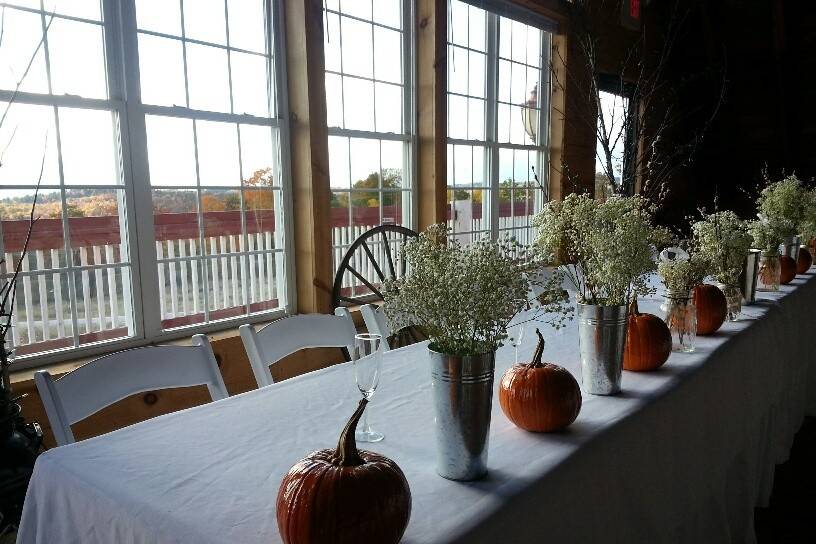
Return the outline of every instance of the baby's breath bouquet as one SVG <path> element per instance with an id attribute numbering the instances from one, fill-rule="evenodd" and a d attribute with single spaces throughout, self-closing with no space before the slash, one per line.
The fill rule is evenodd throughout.
<path id="1" fill-rule="evenodd" d="M 661 253 L 660 260 L 657 266 L 659 274 L 667 290 L 672 293 L 687 293 L 703 282 L 710 264 L 700 255 L 696 253 L 689 254 L 681 249 L 669 248 Z"/>
<path id="2" fill-rule="evenodd" d="M 733 211 L 722 211 L 711 214 L 703 214 L 703 219 L 692 224 L 694 250 L 706 261 L 711 264 L 709 272 L 718 282 L 728 285 L 738 285 L 744 262 L 753 241 L 748 231 L 747 222 L 743 221 Z"/>
<path id="3" fill-rule="evenodd" d="M 816 239 L 816 189 L 812 189 L 805 192 L 804 196 L 805 208 L 803 221 L 801 225 L 799 234 L 801 234 L 803 243 L 808 244 L 813 240 Z"/>
<path id="4" fill-rule="evenodd" d="M 627 305 L 634 294 L 644 295 L 653 292 L 647 281 L 647 274 L 655 269 L 652 246 L 664 232 L 652 226 L 652 209 L 644 198 L 637 196 L 612 198 L 600 203 L 587 195 L 570 194 L 562 201 L 549 201 L 536 218 L 534 224 L 538 229 L 536 245 L 544 260 L 560 267 L 577 289 L 579 303 L 595 305 Z"/>
<path id="5" fill-rule="evenodd" d="M 416 239 L 406 243 L 403 250 L 410 272 L 402 278 L 386 282 L 384 312 L 394 331 L 406 325 L 420 325 L 429 337 L 433 351 L 458 356 L 478 355 L 495 351 L 507 337 L 507 325 L 521 311 L 530 308 L 533 303 L 529 298 L 529 283 L 526 274 L 531 274 L 539 268 L 539 263 L 526 258 L 525 249 L 512 239 L 503 239 L 496 242 L 483 239 L 465 247 L 447 236 L 447 228 L 442 224 L 431 226 Z M 558 327 L 569 312 L 560 288 L 561 278 L 556 274 L 546 279 L 538 303 L 543 311 L 552 313 L 552 323 Z"/>
<path id="6" fill-rule="evenodd" d="M 775 222 L 770 221 L 766 219 L 758 219 L 750 223 L 749 232 L 753 240 L 753 246 L 761 251 L 766 256 L 779 254 L 779 248 L 783 241 L 784 236 L 782 235 L 780 226 Z"/>
<path id="7" fill-rule="evenodd" d="M 758 211 L 761 217 L 775 223 L 780 229 L 780 234 L 784 237 L 794 236 L 798 234 L 806 218 L 808 196 L 807 191 L 795 175 L 791 175 L 778 182 L 771 183 L 763 189 L 757 201 Z"/>

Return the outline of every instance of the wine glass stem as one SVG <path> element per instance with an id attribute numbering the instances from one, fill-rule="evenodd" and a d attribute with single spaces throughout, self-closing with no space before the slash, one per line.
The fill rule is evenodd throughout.
<path id="1" fill-rule="evenodd" d="M 368 423 L 368 417 L 367 410 L 363 412 L 362 417 L 362 430 L 364 434 L 369 434 L 371 430 Z"/>
<path id="2" fill-rule="evenodd" d="M 515 363 L 518 364 L 518 345 L 515 345 L 514 348 L 514 355 Z"/>

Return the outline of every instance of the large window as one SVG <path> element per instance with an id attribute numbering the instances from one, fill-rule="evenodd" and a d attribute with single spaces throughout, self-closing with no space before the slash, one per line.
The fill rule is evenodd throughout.
<path id="1" fill-rule="evenodd" d="M 481 237 L 513 236 L 524 244 L 532 241 L 531 220 L 538 207 L 546 199 L 548 146 L 548 113 L 549 86 L 548 73 L 550 34 L 544 30 L 457 0 L 450 1 L 447 54 L 448 79 L 447 98 L 448 109 L 447 144 L 449 225 L 458 239 L 466 244 Z"/>
<path id="2" fill-rule="evenodd" d="M 282 46 L 273 31 L 278 4 L 269 0 L 15 0 L 3 4 L 3 39 L 0 45 L 0 116 L 14 98 L 0 128 L 0 211 L 5 277 L 19 261 L 42 162 L 44 166 L 35 215 L 38 219 L 30 241 L 16 298 L 13 340 L 18 358 L 63 349 L 103 349 L 99 342 L 139 342 L 221 322 L 269 314 L 288 305 L 287 288 L 291 274 L 284 234 L 287 201 L 285 97 L 277 64 Z"/>
<path id="3" fill-rule="evenodd" d="M 410 27 L 412 4 L 411 0 L 326 0 L 324 44 L 326 72 L 325 76 L 329 143 L 333 256 L 335 268 L 351 243 L 363 232 L 382 223 L 413 227 L 412 202 L 412 140 L 414 132 L 412 97 L 411 40 Z M 346 281 L 347 294 L 359 294 L 367 288 L 350 277 Z M 367 279 L 379 283 L 371 269 Z"/>

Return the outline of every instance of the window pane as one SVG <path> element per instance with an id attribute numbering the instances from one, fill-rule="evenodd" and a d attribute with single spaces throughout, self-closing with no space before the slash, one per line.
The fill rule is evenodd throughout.
<path id="1" fill-rule="evenodd" d="M 265 28 L 266 15 L 263 0 L 228 0 L 230 39 L 230 46 L 262 53 L 267 51 L 266 43 Z"/>
<path id="2" fill-rule="evenodd" d="M 102 17 L 100 0 L 72 0 L 68 1 L 62 0 L 44 0 L 44 6 L 46 11 L 76 17 L 100 21 Z"/>
<path id="3" fill-rule="evenodd" d="M 340 0 L 340 10 L 344 13 L 368 20 L 371 20 L 372 16 L 371 6 L 371 2 L 358 0 Z"/>
<path id="4" fill-rule="evenodd" d="M 373 4 L 373 19 L 375 22 L 395 28 L 401 29 L 401 10 L 402 8 L 400 0 L 376 0 Z"/>
<path id="5" fill-rule="evenodd" d="M 275 159 L 277 152 L 274 140 L 275 130 L 268 127 L 249 125 L 240 125 L 242 176 L 244 185 L 281 186 L 280 175 L 276 167 L 277 162 Z"/>
<path id="6" fill-rule="evenodd" d="M 137 28 L 177 36 L 181 36 L 181 18 L 179 6 L 179 2 L 174 0 L 169 2 L 166 0 L 135 0 L 137 24 Z"/>
<path id="7" fill-rule="evenodd" d="M 142 102 L 148 104 L 170 106 L 186 106 L 187 102 L 185 89 L 183 51 L 182 43 L 176 40 L 140 34 L 138 38 L 140 73 L 141 97 Z"/>
<path id="8" fill-rule="evenodd" d="M 54 94 L 71 94 L 93 98 L 107 98 L 107 91 L 104 46 L 102 28 L 95 24 L 82 23 L 60 18 L 54 18 L 48 33 L 51 76 Z"/>
<path id="9" fill-rule="evenodd" d="M 350 138 L 350 161 L 352 188 L 356 189 L 367 188 L 379 188 L 379 174 L 380 170 L 379 155 L 379 141 L 370 139 Z"/>
<path id="10" fill-rule="evenodd" d="M 398 133 L 402 132 L 402 108 L 403 104 L 402 87 L 383 83 L 376 83 L 376 127 L 378 132 L 394 133 Z"/>
<path id="11" fill-rule="evenodd" d="M 329 136 L 328 146 L 329 150 L 330 183 L 332 188 L 350 189 L 349 157 L 349 138 L 336 136 Z"/>
<path id="12" fill-rule="evenodd" d="M 37 197 L 37 203 L 34 213 L 35 222 L 32 229 L 28 255 L 24 266 L 24 270 L 41 270 L 66 266 L 62 225 L 62 209 L 61 194 L 59 190 L 41 189 Z M 5 252 L 2 273 L 11 273 L 17 265 L 29 230 L 31 212 L 34 201 L 34 189 L 18 190 L 0 190 L 0 219 L 2 223 L 3 248 Z"/>
<path id="13" fill-rule="evenodd" d="M 239 169 L 237 131 L 236 125 L 224 123 L 205 121 L 196 121 L 200 185 L 225 186 L 240 185 L 241 179 L 241 173 Z"/>
<path id="14" fill-rule="evenodd" d="M 11 9 L 4 9 L 4 28 L 2 46 L 0 57 L 0 89 L 13 91 L 22 80 L 20 90 L 25 92 L 48 93 L 48 85 L 46 73 L 44 51 L 41 45 L 42 33 L 42 21 L 40 15 Z M 33 56 L 34 60 L 25 78 L 23 77 Z"/>
<path id="15" fill-rule="evenodd" d="M 123 221 L 119 221 L 124 209 L 124 191 L 104 189 L 72 189 L 65 192 L 71 248 L 78 251 L 85 247 L 88 253 L 86 262 L 93 265 L 112 264 L 128 261 L 126 251 L 122 252 L 121 239 Z M 80 262 L 75 253 L 74 262 Z"/>
<path id="16" fill-rule="evenodd" d="M 396 31 L 375 27 L 374 30 L 374 54 L 375 72 L 374 77 L 379 80 L 397 83 L 402 83 L 401 33 Z"/>
<path id="17" fill-rule="evenodd" d="M 342 51 L 343 73 L 371 78 L 373 66 L 372 25 L 348 18 L 344 16 L 341 20 L 342 36 Z"/>
<path id="18" fill-rule="evenodd" d="M 255 115 L 265 117 L 269 117 L 269 84 L 267 76 L 267 59 L 263 56 L 234 52 L 231 55 L 231 66 L 234 107 L 234 113 Z"/>
<path id="19" fill-rule="evenodd" d="M 0 129 L 0 184 L 36 185 L 45 155 L 45 160 L 42 181 L 42 185 L 56 185 L 60 183 L 57 157 L 56 132 L 53 107 L 14 103 L 8 110 L 7 118 Z M 0 102 L 0 112 L 5 112 L 8 102 Z"/>
<path id="20" fill-rule="evenodd" d="M 195 160 L 195 152 L 193 134 L 193 121 L 184 119 L 154 116 L 146 116 L 146 125 L 150 182 L 152 186 L 170 185 L 187 186 L 195 186 L 197 182 Z"/>
<path id="21" fill-rule="evenodd" d="M 103 184 L 113 185 L 120 184 L 118 172 L 118 153 L 116 149 L 113 113 L 107 111 L 78 109 L 74 108 L 59 108 L 60 131 L 64 180 L 66 184 L 94 185 Z"/>
<path id="22" fill-rule="evenodd" d="M 403 166 L 406 144 L 402 142 L 388 141 L 380 141 L 381 164 L 384 188 L 411 188 L 403 182 Z"/>
<path id="23" fill-rule="evenodd" d="M 186 37 L 217 44 L 226 44 L 225 0 L 184 0 L 183 4 L 184 10 L 184 24 Z"/>
<path id="24" fill-rule="evenodd" d="M 349 77 L 343 77 L 344 89 L 344 110 L 345 128 L 370 131 L 375 130 L 374 121 L 374 86 L 373 82 Z"/>
<path id="25" fill-rule="evenodd" d="M 230 112 L 230 100 L 227 52 L 219 48 L 187 43 L 187 54 L 188 84 L 190 107 L 194 109 L 221 112 Z"/>

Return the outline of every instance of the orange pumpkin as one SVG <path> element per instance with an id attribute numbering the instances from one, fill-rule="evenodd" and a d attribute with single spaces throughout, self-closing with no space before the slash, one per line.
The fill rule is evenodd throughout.
<path id="1" fill-rule="evenodd" d="M 648 313 L 640 314 L 636 297 L 631 304 L 628 318 L 627 333 L 623 362 L 623 368 L 632 371 L 649 371 L 657 369 L 665 363 L 671 353 L 672 345 L 671 333 L 665 322 L 657 316 Z"/>
<path id="2" fill-rule="evenodd" d="M 535 432 L 550 432 L 562 429 L 571 424 L 579 414 L 582 403 L 580 387 L 571 373 L 561 366 L 542 362 L 544 339 L 537 328 L 538 344 L 533 359 L 530 363 L 514 365 L 506 371 L 500 382 L 499 397 L 501 407 L 508 419 L 522 429 Z"/>
<path id="3" fill-rule="evenodd" d="M 783 254 L 780 258 L 780 269 L 781 267 L 780 280 L 780 284 L 788 284 L 795 278 L 797 269 L 797 262 L 791 257 Z"/>
<path id="4" fill-rule="evenodd" d="M 725 296 L 719 288 L 714 285 L 708 284 L 702 284 L 695 287 L 693 291 L 693 300 L 696 307 L 697 315 L 697 334 L 703 336 L 712 334 L 720 328 L 725 320 L 727 313 L 727 301 Z"/>
<path id="5" fill-rule="evenodd" d="M 355 439 L 355 429 L 367 403 L 367 399 L 363 399 L 343 430 L 337 448 L 320 450 L 312 453 L 292 467 L 281 483 L 277 498 L 277 520 L 282 542 L 289 544 L 326 543 L 332 544 L 370 542 L 395 544 L 399 542 L 409 521 L 411 509 L 411 495 L 407 481 L 402 471 L 392 460 L 379 454 L 357 449 Z"/>
<path id="6" fill-rule="evenodd" d="M 797 274 L 805 274 L 810 268 L 813 264 L 813 259 L 812 255 L 808 249 L 803 246 L 800 249 L 798 258 L 797 263 L 797 268 L 796 270 Z"/>

